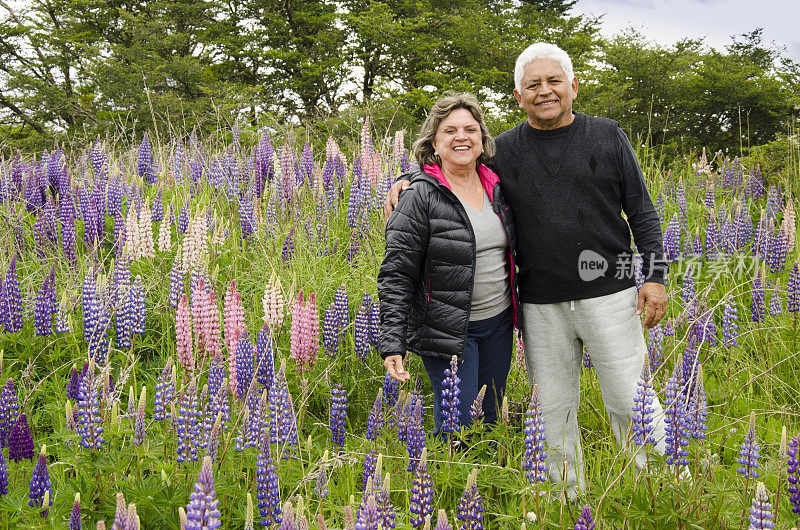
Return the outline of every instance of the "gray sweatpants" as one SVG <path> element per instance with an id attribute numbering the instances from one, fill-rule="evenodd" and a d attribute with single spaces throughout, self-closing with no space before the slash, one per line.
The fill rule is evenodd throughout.
<path id="1" fill-rule="evenodd" d="M 548 449 L 547 460 L 551 482 L 566 488 L 567 495 L 571 498 L 585 491 L 584 466 L 577 417 L 580 395 L 579 377 L 582 359 L 582 345 L 586 346 L 599 380 L 604 403 L 617 441 L 623 446 L 627 441 L 634 396 L 646 353 L 646 346 L 639 317 L 635 314 L 637 302 L 637 288 L 632 287 L 623 291 L 595 298 L 548 304 L 522 304 L 522 324 L 529 381 L 538 384 Z M 666 448 L 662 406 L 656 396 L 654 407 L 656 450 L 662 454 Z M 645 467 L 645 457 L 640 450 L 636 458 L 636 466 Z"/>

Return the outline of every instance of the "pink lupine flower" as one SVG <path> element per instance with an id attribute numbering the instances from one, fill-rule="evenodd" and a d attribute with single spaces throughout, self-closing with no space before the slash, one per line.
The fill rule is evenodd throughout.
<path id="1" fill-rule="evenodd" d="M 304 314 L 303 307 L 303 291 L 300 291 L 295 301 L 292 311 L 292 316 L 290 334 L 290 358 L 294 360 L 297 364 L 298 370 L 300 370 L 303 363 L 303 318 Z"/>
<path id="2" fill-rule="evenodd" d="M 191 315 L 192 313 L 192 326 L 195 333 L 194 337 L 198 352 L 205 348 L 205 344 L 204 329 L 205 331 L 204 321 L 206 314 L 206 302 L 208 300 L 205 287 L 205 279 L 201 277 L 196 283 L 194 288 L 191 294 L 192 298 Z"/>
<path id="3" fill-rule="evenodd" d="M 220 329 L 220 321 L 219 310 L 216 301 L 216 296 L 214 291 L 209 289 L 207 292 L 207 300 L 205 305 L 206 309 L 206 316 L 204 320 L 204 326 L 205 346 L 210 358 L 214 358 L 222 349 Z"/>
<path id="4" fill-rule="evenodd" d="M 178 359 L 188 374 L 194 371 L 194 360 L 192 340 L 192 326 L 190 316 L 190 311 L 186 294 L 184 293 L 178 307 L 176 318 L 176 347 Z"/>
<path id="5" fill-rule="evenodd" d="M 304 307 L 304 350 L 307 367 L 310 368 L 315 362 L 317 358 L 319 350 L 319 323 L 318 308 L 314 293 L 310 293 L 307 301 Z"/>
<path id="6" fill-rule="evenodd" d="M 245 328 L 244 319 L 244 312 L 241 302 L 241 298 L 236 288 L 236 281 L 232 280 L 226 292 L 224 303 L 224 326 L 225 344 L 228 348 L 229 370 L 229 387 L 231 392 L 237 397 L 236 388 L 237 384 L 236 379 L 236 350 L 238 342 Z"/>

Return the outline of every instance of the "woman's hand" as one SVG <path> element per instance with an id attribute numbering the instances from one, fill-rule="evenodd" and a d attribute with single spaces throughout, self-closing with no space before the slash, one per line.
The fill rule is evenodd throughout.
<path id="1" fill-rule="evenodd" d="M 384 358 L 384 366 L 391 377 L 401 382 L 404 382 L 410 380 L 410 374 L 405 369 L 403 365 L 402 356 L 400 355 L 392 355 Z"/>

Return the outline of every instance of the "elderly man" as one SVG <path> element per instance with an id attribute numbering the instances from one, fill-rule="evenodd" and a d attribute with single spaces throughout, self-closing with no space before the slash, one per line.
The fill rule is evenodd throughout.
<path id="1" fill-rule="evenodd" d="M 577 417 L 580 396 L 579 379 L 583 345 L 592 359 L 617 441 L 625 444 L 637 382 L 647 354 L 639 316 L 645 311 L 644 325 L 651 328 L 662 319 L 667 309 L 660 224 L 633 149 L 616 121 L 573 112 L 572 105 L 580 87 L 567 53 L 549 43 L 535 43 L 521 53 L 516 62 L 514 97 L 529 119 L 496 138 L 497 154 L 489 163 L 500 176 L 504 194 L 511 206 L 517 229 L 519 277 L 522 323 L 529 380 L 538 384 L 549 451 L 547 459 L 551 481 L 564 487 L 571 498 L 584 489 L 584 469 Z M 643 272 L 647 280 L 636 293 L 630 234 L 644 259 Z M 655 399 L 654 407 L 656 449 L 662 453 L 665 447 L 661 404 Z M 388 216 L 407 183 L 400 181 L 388 193 L 385 209 Z"/>

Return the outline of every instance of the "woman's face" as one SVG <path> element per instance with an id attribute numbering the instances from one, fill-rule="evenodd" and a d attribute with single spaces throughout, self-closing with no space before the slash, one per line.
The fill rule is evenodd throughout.
<path id="1" fill-rule="evenodd" d="M 483 151 L 483 139 L 480 125 L 469 110 L 461 108 L 451 111 L 439 124 L 432 144 L 442 161 L 442 166 L 457 167 L 475 166 L 476 161 Z"/>

